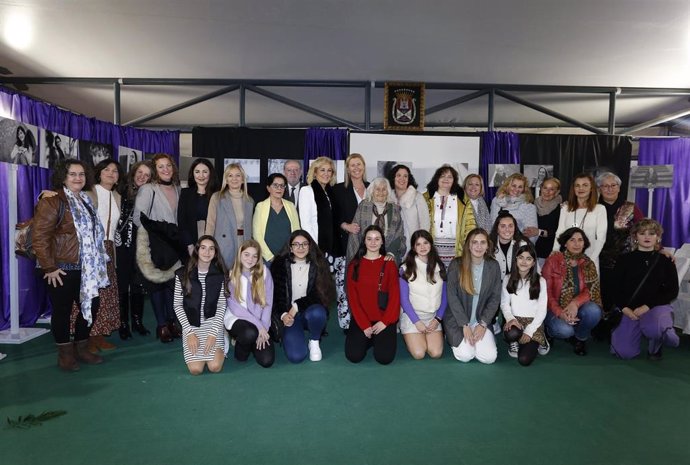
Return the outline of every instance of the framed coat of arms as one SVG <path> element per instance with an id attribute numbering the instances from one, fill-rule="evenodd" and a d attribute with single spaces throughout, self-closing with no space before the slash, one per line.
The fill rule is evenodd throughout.
<path id="1" fill-rule="evenodd" d="M 424 129 L 425 100 L 425 83 L 396 82 L 386 82 L 384 96 L 384 130 L 397 130 L 420 131 Z"/>

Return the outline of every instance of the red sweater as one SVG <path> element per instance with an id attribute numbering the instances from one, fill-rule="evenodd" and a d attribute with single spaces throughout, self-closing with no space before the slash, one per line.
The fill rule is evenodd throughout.
<path id="1" fill-rule="evenodd" d="M 349 305 L 354 319 L 360 329 L 365 330 L 380 320 L 387 326 L 397 322 L 400 311 L 400 299 L 398 275 L 397 268 L 394 261 L 386 261 L 381 289 L 388 292 L 389 297 L 387 307 L 384 312 L 378 308 L 377 297 L 379 276 L 384 262 L 384 256 L 378 259 L 372 261 L 363 257 L 360 261 L 358 279 L 355 283 L 352 277 L 354 270 L 354 261 L 349 264 L 346 283 Z"/>

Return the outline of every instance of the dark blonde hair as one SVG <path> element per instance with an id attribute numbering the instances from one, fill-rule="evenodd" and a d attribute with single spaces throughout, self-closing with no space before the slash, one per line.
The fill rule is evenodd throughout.
<path id="1" fill-rule="evenodd" d="M 493 243 L 487 231 L 481 228 L 475 228 L 469 232 L 464 243 L 462 257 L 454 259 L 460 261 L 459 284 L 467 294 L 474 295 L 478 294 L 479 290 L 474 290 L 472 271 L 471 267 L 472 263 L 472 259 L 470 249 L 470 242 L 475 236 L 482 235 L 487 239 L 487 249 L 484 256 L 486 258 L 492 258 L 494 248 Z"/>
<path id="2" fill-rule="evenodd" d="M 637 251 L 638 247 L 638 242 L 635 236 L 639 233 L 642 233 L 647 231 L 651 232 L 656 233 L 657 237 L 657 242 L 655 245 L 655 250 L 661 250 L 661 237 L 663 233 L 663 228 L 660 223 L 650 218 L 644 218 L 633 224 L 630 232 L 633 244 L 632 249 Z"/>
<path id="3" fill-rule="evenodd" d="M 350 178 L 348 169 L 350 161 L 354 159 L 358 159 L 362 162 L 364 170 L 362 181 L 366 183 L 366 162 L 364 158 L 361 154 L 357 153 L 352 153 L 346 158 L 345 163 L 344 184 L 347 188 L 350 183 Z M 335 177 L 335 168 L 333 176 Z"/>
<path id="4" fill-rule="evenodd" d="M 534 199 L 533 195 L 529 186 L 529 180 L 523 174 L 519 173 L 513 173 L 504 181 L 498 190 L 496 194 L 497 197 L 500 197 L 508 195 L 508 190 L 511 184 L 514 180 L 518 180 L 523 182 L 524 188 L 524 193 L 526 201 L 533 203 Z"/>
<path id="5" fill-rule="evenodd" d="M 177 165 L 175 161 L 170 155 L 163 153 L 157 153 L 152 157 L 151 161 L 153 165 L 151 180 L 153 182 L 159 183 L 160 181 L 157 170 L 156 165 L 159 160 L 165 159 L 169 160 L 172 166 L 173 170 L 173 175 L 171 181 L 176 185 L 180 185 L 179 172 Z"/>
<path id="6" fill-rule="evenodd" d="M 261 248 L 258 242 L 252 239 L 244 241 L 239 248 L 232 268 L 230 272 L 230 282 L 232 286 L 232 291 L 236 301 L 240 302 L 245 298 L 241 294 L 241 279 L 243 266 L 241 262 L 241 256 L 244 251 L 250 248 L 255 248 L 258 255 L 257 263 L 250 269 L 250 276 L 249 280 L 252 291 L 252 300 L 262 306 L 266 306 L 266 293 L 264 280 L 265 276 L 265 269 L 262 258 Z"/>

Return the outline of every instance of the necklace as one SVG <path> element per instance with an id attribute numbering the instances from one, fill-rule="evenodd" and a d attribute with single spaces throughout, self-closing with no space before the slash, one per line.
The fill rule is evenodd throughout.
<path id="1" fill-rule="evenodd" d="M 581 222 L 580 223 L 579 225 L 577 222 L 577 209 L 573 212 L 574 216 L 573 227 L 578 227 L 579 229 L 583 229 L 583 226 L 587 215 L 589 210 L 586 210 Z"/>

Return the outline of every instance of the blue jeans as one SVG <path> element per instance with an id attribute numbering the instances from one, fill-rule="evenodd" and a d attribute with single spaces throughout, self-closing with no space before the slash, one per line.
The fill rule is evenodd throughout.
<path id="1" fill-rule="evenodd" d="M 287 359 L 293 363 L 300 363 L 308 356 L 308 346 L 304 336 L 304 330 L 309 331 L 309 340 L 319 340 L 327 320 L 327 311 L 321 304 L 314 304 L 303 311 L 297 312 L 294 322 L 292 326 L 283 328 L 283 336 L 282 334 L 283 345 Z"/>
<path id="2" fill-rule="evenodd" d="M 579 321 L 574 325 L 570 325 L 563 320 L 555 316 L 552 312 L 548 311 L 545 321 L 546 327 L 548 332 L 552 337 L 560 339 L 567 339 L 573 336 L 580 341 L 585 341 L 590 338 L 591 331 L 598 323 L 601 319 L 602 311 L 600 307 L 596 303 L 589 301 L 580 307 L 577 314 Z"/>

